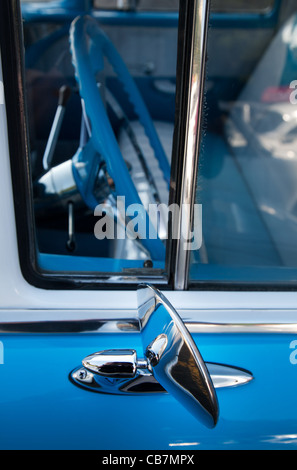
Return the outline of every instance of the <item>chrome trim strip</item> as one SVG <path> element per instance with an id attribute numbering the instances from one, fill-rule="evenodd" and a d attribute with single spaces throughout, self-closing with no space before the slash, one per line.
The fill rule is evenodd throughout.
<path id="1" fill-rule="evenodd" d="M 210 333 L 221 334 L 232 333 L 265 334 L 269 333 L 288 334 L 297 334 L 297 323 L 288 324 L 284 323 L 271 323 L 263 324 L 259 323 L 249 324 L 230 324 L 202 323 L 185 323 L 191 334 L 200 333 Z"/>
<path id="2" fill-rule="evenodd" d="M 95 318 L 81 318 L 69 320 L 65 319 L 55 320 L 50 318 L 50 313 L 46 319 L 42 317 L 41 312 L 38 312 L 29 319 L 21 321 L 0 321 L 0 334 L 94 334 L 124 334 L 140 333 L 139 324 L 138 319 L 134 318 L 105 319 L 99 320 Z M 185 320 L 185 325 L 191 334 L 240 334 L 244 333 L 249 334 L 271 334 L 275 333 L 280 334 L 297 334 L 297 321 L 293 322 L 283 320 L 283 322 L 271 321 L 264 322 L 259 315 L 259 321 L 250 322 L 246 321 L 239 322 L 237 317 L 237 321 L 233 323 L 229 322 L 212 322 Z"/>
<path id="3" fill-rule="evenodd" d="M 110 334 L 115 333 L 115 334 L 122 333 L 139 333 L 140 330 L 138 320 L 80 320 L 66 321 L 60 320 L 62 321 L 34 321 L 9 323 L 11 322 L 4 323 L 0 323 L 0 334 L 61 334 L 99 334 L 106 333 Z"/>
<path id="4" fill-rule="evenodd" d="M 196 184 L 198 163 L 197 153 L 201 132 L 201 122 L 203 103 L 203 89 L 206 48 L 206 42 L 208 26 L 209 6 L 209 0 L 195 0 L 194 10 L 195 14 L 193 21 L 193 34 L 191 50 L 191 69 L 189 81 L 189 86 L 188 107 L 186 129 L 187 129 L 183 160 L 184 164 L 183 169 L 181 194 L 180 207 L 189 207 L 190 211 L 180 210 L 179 231 L 179 235 L 177 243 L 177 253 L 175 265 L 174 286 L 176 290 L 184 290 L 188 282 L 188 272 L 190 251 L 184 249 L 184 243 L 189 242 L 191 237 L 193 217 L 192 212 L 195 199 Z"/>
<path id="5" fill-rule="evenodd" d="M 250 382 L 254 379 L 253 375 L 249 371 L 237 368 L 232 366 L 228 366 L 223 364 L 210 363 L 206 363 L 208 370 L 214 385 L 215 389 L 222 388 L 236 387 L 248 384 Z"/>

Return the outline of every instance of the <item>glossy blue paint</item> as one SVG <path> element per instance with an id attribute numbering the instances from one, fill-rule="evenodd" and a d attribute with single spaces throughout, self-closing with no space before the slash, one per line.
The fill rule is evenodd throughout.
<path id="1" fill-rule="evenodd" d="M 195 339 L 205 360 L 246 368 L 254 374 L 254 381 L 238 388 L 221 389 L 217 391 L 220 407 L 220 416 L 217 428 L 208 431 L 170 395 L 138 396 L 133 397 L 101 395 L 79 389 L 70 382 L 68 375 L 81 361 L 88 354 L 111 347 L 136 349 L 140 358 L 142 354 L 140 335 L 130 333 L 117 335 L 108 334 L 90 335 L 1 335 L 0 339 L 4 345 L 5 363 L 0 366 L 1 393 L 0 398 L 1 419 L 0 434 L 0 449 L 136 449 L 156 450 L 209 449 L 297 449 L 296 423 L 297 417 L 297 408 L 292 406 L 295 402 L 297 382 L 297 366 L 292 365 L 289 359 L 290 351 L 289 346 L 294 337 L 289 335 L 247 335 L 243 334 L 229 335 L 196 335 Z"/>

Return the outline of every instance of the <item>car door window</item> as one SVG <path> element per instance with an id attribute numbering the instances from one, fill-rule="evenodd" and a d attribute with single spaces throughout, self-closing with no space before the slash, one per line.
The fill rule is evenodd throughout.
<path id="1" fill-rule="evenodd" d="M 129 277 L 147 274 L 161 278 L 166 275 L 166 258 L 169 193 L 173 134 L 174 130 L 178 17 L 173 21 L 164 14 L 157 25 L 151 15 L 147 22 L 139 21 L 137 13 L 128 21 L 121 11 L 117 17 L 100 15 L 106 4 L 98 1 L 92 18 L 80 19 L 71 16 L 71 10 L 56 10 L 57 2 L 49 3 L 48 10 L 40 10 L 38 5 L 23 3 L 26 68 L 25 72 L 29 126 L 30 164 L 36 239 L 37 267 L 41 272 L 74 272 L 119 273 Z M 144 2 L 154 11 L 156 2 Z M 80 48 L 84 40 L 88 57 Z M 93 97 L 87 82 L 92 79 Z M 84 77 L 80 69 L 89 69 Z"/>
<path id="2" fill-rule="evenodd" d="M 203 123 L 196 194 L 196 203 L 202 204 L 202 247 L 192 252 L 190 272 L 191 283 L 220 281 L 256 285 L 281 283 L 286 286 L 296 281 L 297 269 L 297 163 L 296 143 L 297 129 L 296 112 L 297 56 L 296 49 L 297 9 L 291 4 L 286 17 L 276 23 L 275 27 L 265 31 L 259 24 L 252 29 L 245 26 L 238 30 L 228 28 L 211 32 L 209 36 Z"/>
<path id="3" fill-rule="evenodd" d="M 174 274 L 169 259 L 182 277 L 186 278 L 188 263 L 180 263 L 179 255 L 173 261 L 170 243 L 176 235 L 170 225 L 170 204 L 184 183 L 182 170 L 172 181 L 172 169 L 182 168 L 180 148 L 173 146 L 174 127 L 184 127 L 186 123 L 176 119 L 183 96 L 176 97 L 178 26 L 177 3 L 148 1 L 130 2 L 95 2 L 88 25 L 76 17 L 84 2 L 78 1 L 71 8 L 69 2 L 49 3 L 43 11 L 38 4 L 23 2 L 24 30 L 26 54 L 26 83 L 29 126 L 31 183 L 33 190 L 35 256 L 34 267 L 42 274 L 90 274 L 114 281 L 137 282 L 144 277 L 166 284 Z M 205 92 L 201 105 L 203 111 L 199 149 L 196 156 L 199 161 L 194 216 L 198 216 L 201 229 L 196 243 L 190 245 L 190 285 L 195 288 L 199 283 L 223 281 L 255 285 L 278 282 L 291 283 L 296 277 L 294 168 L 295 70 L 294 35 L 296 9 L 293 2 L 265 0 L 258 2 L 218 0 L 211 4 L 206 67 Z M 91 94 L 90 69 L 98 84 Z M 279 74 L 275 73 L 275 56 L 279 59 Z M 88 65 L 83 58 L 87 50 L 89 58 Z M 188 287 L 183 279 L 182 288 Z"/>

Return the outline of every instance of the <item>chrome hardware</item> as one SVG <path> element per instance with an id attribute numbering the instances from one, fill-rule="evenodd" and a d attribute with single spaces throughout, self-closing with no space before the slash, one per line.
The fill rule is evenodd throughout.
<path id="1" fill-rule="evenodd" d="M 184 101 L 187 113 L 186 124 L 187 130 L 182 151 L 183 155 L 183 166 L 181 178 L 181 192 L 180 207 L 188 206 L 193 207 L 195 199 L 198 165 L 198 148 L 201 137 L 201 133 L 203 108 L 204 77 L 206 58 L 208 23 L 210 0 L 194 0 L 193 15 L 193 33 L 191 56 L 190 72 L 187 83 L 188 89 L 188 96 Z M 184 244 L 192 239 L 191 231 L 193 227 L 193 212 L 181 211 L 180 218 L 178 222 L 180 235 L 181 235 L 177 241 L 174 281 L 175 290 L 183 290 L 187 288 L 189 267 L 189 259 L 191 251 L 184 249 Z M 184 227 L 188 233 L 185 233 Z"/>
<path id="2" fill-rule="evenodd" d="M 115 378 L 119 379 L 124 378 L 134 378 L 138 368 L 147 368 L 148 365 L 146 361 L 138 361 L 136 351 L 134 350 L 106 350 L 87 357 L 82 361 L 83 365 L 88 371 L 101 376 Z"/>
<path id="3" fill-rule="evenodd" d="M 148 359 L 150 365 L 154 367 L 159 363 L 166 348 L 168 343 L 168 339 L 166 335 L 165 334 L 161 334 L 147 347 L 146 352 L 146 356 Z"/>
<path id="4" fill-rule="evenodd" d="M 69 375 L 73 383 L 86 389 L 101 393 L 116 394 L 145 394 L 169 392 L 197 418 L 208 427 L 214 427 L 218 421 L 219 409 L 215 388 L 230 387 L 246 384 L 253 379 L 252 374 L 245 370 L 225 365 L 204 362 L 190 334 L 178 314 L 161 293 L 150 285 L 145 284 L 138 287 L 138 306 L 140 331 L 145 359 L 138 359 L 136 350 L 131 349 L 102 351 L 88 356 L 82 361 L 83 366 L 76 369 Z"/>
<path id="5" fill-rule="evenodd" d="M 153 359 L 150 363 L 153 374 L 157 381 L 193 414 L 208 427 L 214 427 L 218 421 L 219 409 L 215 389 L 206 366 L 190 334 L 178 314 L 165 297 L 157 290 L 151 286 L 145 284 L 138 287 L 138 310 L 143 348 L 147 351 L 148 360 Z M 158 331 L 159 336 L 155 338 Z"/>
<path id="6" fill-rule="evenodd" d="M 128 380 L 123 378 L 118 379 L 105 377 L 91 372 L 83 367 L 79 367 L 73 371 L 70 375 L 71 380 L 76 384 L 88 390 L 95 391 L 99 393 L 131 395 L 139 394 L 144 395 L 155 393 L 167 393 L 167 391 L 162 387 L 149 370 L 144 367 L 138 368 L 134 377 Z M 253 376 L 247 371 L 237 368 L 219 364 L 205 363 L 215 388 L 216 389 L 236 387 L 246 384 L 253 380 Z"/>
<path id="7" fill-rule="evenodd" d="M 128 333 L 139 334 L 139 323 L 135 318 L 129 317 L 121 319 L 117 317 L 98 321 L 98 317 L 105 318 L 106 310 L 96 310 L 79 312 L 78 317 L 70 322 L 68 318 L 73 312 L 66 309 L 62 310 L 48 308 L 44 310 L 29 310 L 19 311 L 15 310 L 3 311 L 0 323 L 0 333 L 8 335 L 22 333 L 37 335 L 48 333 L 63 333 L 88 334 L 95 335 L 99 333 L 104 335 L 114 333 L 124 335 Z M 218 311 L 200 310 L 187 310 L 184 314 L 188 320 L 184 323 L 191 334 L 203 334 L 208 333 L 225 335 L 230 334 L 236 335 L 244 333 L 249 334 L 253 333 L 266 335 L 275 334 L 297 334 L 296 311 L 292 310 L 275 310 L 272 314 L 271 310 L 266 313 L 258 309 L 246 310 L 225 311 L 224 323 L 220 323 L 218 318 L 214 316 Z M 276 318 L 282 318 L 282 322 L 277 321 Z M 210 315 L 212 322 L 208 321 Z M 198 315 L 200 321 L 196 320 Z"/>

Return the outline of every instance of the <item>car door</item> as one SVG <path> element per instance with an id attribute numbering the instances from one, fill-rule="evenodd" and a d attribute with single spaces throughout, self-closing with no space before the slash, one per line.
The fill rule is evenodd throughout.
<path id="1" fill-rule="evenodd" d="M 297 440 L 295 399 L 296 377 L 296 266 L 294 262 L 294 155 L 287 153 L 294 150 L 294 126 L 285 143 L 278 133 L 279 117 L 294 111 L 294 104 L 285 102 L 295 70 L 292 58 L 289 77 L 276 77 L 254 99 L 253 72 L 272 78 L 265 65 L 272 63 L 263 52 L 264 70 L 257 69 L 258 57 L 251 53 L 246 59 L 251 70 L 240 88 L 243 77 L 234 72 L 236 80 L 231 97 L 224 94 L 225 81 L 214 84 L 205 67 L 207 54 L 209 67 L 231 80 L 226 70 L 219 69 L 218 57 L 213 55 L 214 46 L 208 36 L 209 6 L 207 1 L 183 2 L 179 14 L 138 16 L 139 24 L 155 21 L 176 28 L 179 22 L 175 123 L 170 184 L 170 202 L 178 206 L 176 225 L 172 224 L 166 245 L 166 258 L 142 258 L 143 248 L 132 259 L 107 256 L 108 245 L 100 244 L 100 254 L 90 256 L 88 242 L 75 257 L 66 242 L 74 235 L 83 243 L 85 233 L 77 222 L 74 230 L 72 206 L 67 204 L 65 225 L 47 221 L 45 226 L 38 218 L 33 170 L 38 172 L 28 148 L 38 151 L 42 137 L 51 131 L 51 120 L 43 109 L 34 122 L 50 121 L 34 128 L 29 133 L 30 87 L 24 71 L 23 42 L 19 1 L 1 2 L 1 94 L 0 121 L 2 166 L 0 192 L 2 222 L 0 234 L 1 278 L 0 417 L 0 448 L 5 449 L 157 450 L 192 452 L 202 449 L 295 449 Z M 168 392 L 157 387 L 150 370 L 149 387 L 133 389 L 125 393 L 117 387 L 118 376 L 103 375 L 104 386 L 90 387 L 88 361 L 82 361 L 98 352 L 107 351 L 118 360 L 108 359 L 108 366 L 122 366 L 123 351 L 136 351 L 142 369 L 148 344 L 143 344 L 145 325 L 138 310 L 137 286 L 144 283 L 157 286 L 180 316 L 198 347 L 215 390 L 219 408 L 218 422 L 211 429 L 195 416 L 197 403 L 186 407 L 169 385 Z M 270 32 L 275 46 L 284 28 L 292 28 L 291 17 L 280 20 L 275 3 L 268 11 L 254 12 L 253 20 L 262 21 L 258 39 L 273 17 L 276 22 Z M 72 148 L 67 138 L 79 124 L 68 124 L 80 105 L 80 96 L 75 93 L 59 149 L 71 155 Z M 170 104 L 175 77 L 161 73 L 153 78 L 155 89 Z M 47 71 L 44 92 L 39 95 L 52 109 L 51 114 L 54 119 L 57 101 L 47 100 L 54 81 L 61 85 L 60 77 Z M 212 11 L 210 19 L 254 27 L 249 15 L 220 17 Z M 152 87 L 152 76 L 137 77 L 140 88 Z M 105 17 L 105 21 L 123 24 L 119 11 Z M 268 145 L 272 138 L 265 127 L 267 117 L 269 130 L 275 125 L 275 146 Z M 162 323 L 152 331 L 157 339 L 164 334 Z M 135 19 L 133 12 L 126 12 L 124 17 L 129 26 Z M 156 376 L 165 389 L 168 384 L 160 370 Z M 37 11 L 33 25 L 44 20 L 43 12 Z M 63 11 L 72 21 L 80 11 Z M 59 8 L 46 22 L 56 21 L 61 12 Z M 159 463 L 151 452 L 145 463 Z M 63 239 L 63 250 L 56 251 L 56 243 Z M 186 388 L 182 374 L 178 388 Z M 111 119 L 117 127 L 118 117 L 111 113 Z M 43 212 L 50 213 L 51 205 L 44 205 Z M 188 357 L 184 376 L 192 363 Z M 158 119 L 168 117 L 157 113 Z M 113 74 L 108 79 L 112 86 Z"/>

